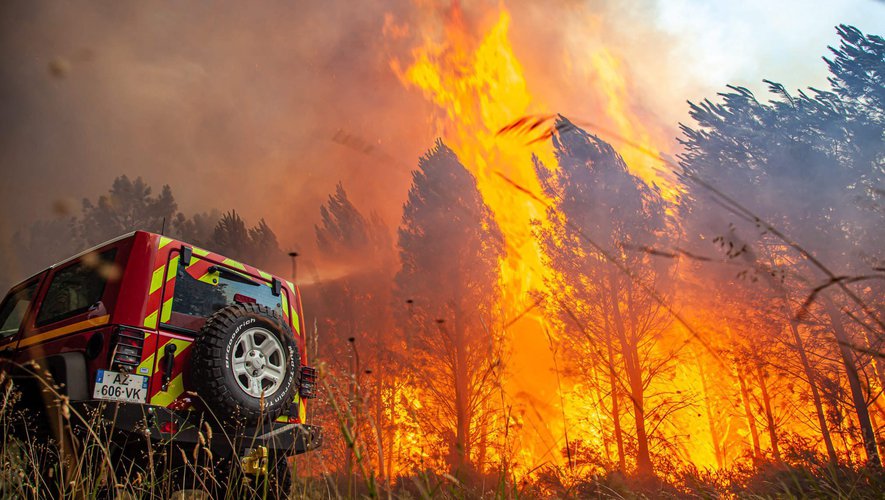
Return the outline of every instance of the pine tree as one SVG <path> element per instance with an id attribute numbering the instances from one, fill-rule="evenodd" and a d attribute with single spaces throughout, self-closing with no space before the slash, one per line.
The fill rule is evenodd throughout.
<path id="1" fill-rule="evenodd" d="M 420 159 L 418 170 L 413 172 L 412 183 L 398 235 L 398 243 L 402 266 L 396 277 L 396 294 L 401 304 L 408 302 L 407 317 L 401 318 L 412 363 L 412 371 L 423 392 L 439 413 L 438 424 L 445 428 L 439 430 L 449 436 L 447 462 L 454 473 L 463 474 L 482 464 L 471 464 L 473 447 L 477 442 L 487 400 L 494 380 L 497 340 L 493 331 L 500 292 L 498 286 L 500 260 L 503 254 L 503 239 L 488 207 L 482 199 L 473 176 L 462 165 L 453 151 L 438 140 L 436 146 Z"/>
<path id="2" fill-rule="evenodd" d="M 220 220 L 222 216 L 221 212 L 215 208 L 208 212 L 197 213 L 189 218 L 182 213 L 178 213 L 172 223 L 172 235 L 180 240 L 188 242 L 198 246 L 205 247 L 209 245 L 215 228 Z"/>
<path id="3" fill-rule="evenodd" d="M 726 245 L 725 258 L 740 257 L 753 273 L 782 277 L 771 281 L 795 350 L 810 386 L 820 427 L 831 461 L 837 459 L 828 431 L 818 386 L 829 382 L 816 375 L 797 314 L 798 304 L 815 295 L 805 312 L 830 325 L 832 347 L 843 366 L 869 463 L 879 465 L 876 438 L 868 407 L 873 391 L 863 386 L 865 364 L 875 367 L 869 379 L 885 385 L 885 376 L 878 359 L 862 352 L 880 350 L 885 333 L 880 306 L 876 306 L 885 288 L 878 279 L 859 289 L 845 283 L 853 277 L 872 274 L 884 262 L 882 188 L 885 177 L 885 128 L 882 71 L 885 61 L 885 43 L 880 37 L 864 35 L 854 27 L 840 26 L 841 44 L 829 64 L 831 90 L 812 89 L 792 95 L 780 84 L 768 82 L 774 100 L 763 104 L 746 88 L 730 87 L 718 105 L 708 100 L 690 107 L 695 126 L 682 125 L 685 152 L 680 158 L 691 188 L 686 219 L 698 248 L 711 241 Z M 811 294 L 814 288 L 831 282 L 820 294 Z M 718 185 L 718 193 L 700 182 Z M 771 226 L 784 236 L 774 236 Z"/>
<path id="4" fill-rule="evenodd" d="M 673 356 L 657 346 L 658 337 L 669 324 L 669 317 L 649 290 L 660 290 L 662 295 L 670 278 L 670 265 L 667 261 L 655 260 L 640 249 L 657 246 L 667 226 L 665 207 L 658 194 L 629 172 L 623 160 L 611 146 L 560 117 L 556 124 L 559 133 L 552 137 L 558 168 L 551 170 L 536 160 L 536 172 L 547 197 L 553 201 L 547 212 L 546 221 L 534 223 L 547 264 L 553 272 L 547 280 L 548 294 L 546 302 L 548 310 L 558 323 L 571 349 L 572 361 L 587 382 L 606 385 L 611 392 L 611 413 L 621 469 L 625 469 L 624 440 L 620 417 L 628 411 L 619 407 L 624 400 L 633 414 L 637 447 L 635 462 L 640 473 L 652 473 L 649 443 L 648 416 L 652 408 L 648 393 L 649 384 L 668 367 Z M 655 401 L 656 404 L 673 404 L 668 401 Z"/>
<path id="5" fill-rule="evenodd" d="M 274 232 L 262 218 L 257 225 L 248 229 L 245 222 L 235 210 L 231 210 L 223 215 L 216 224 L 211 237 L 207 244 L 207 249 L 220 253 L 228 257 L 243 261 L 255 266 L 270 269 L 280 266 L 283 259 L 283 255 Z"/>
<path id="6" fill-rule="evenodd" d="M 325 253 L 340 257 L 353 252 L 365 252 L 368 248 L 370 226 L 367 220 L 352 203 L 348 198 L 343 186 L 340 182 L 336 185 L 335 194 L 329 196 L 327 203 L 320 208 L 322 226 L 315 226 L 318 248 Z"/>
<path id="7" fill-rule="evenodd" d="M 232 258 L 246 260 L 249 255 L 249 233 L 244 220 L 240 216 L 235 210 L 231 210 L 223 215 L 216 225 L 210 242 L 209 249 L 223 254 Z"/>
<path id="8" fill-rule="evenodd" d="M 160 194 L 151 197 L 152 189 L 139 177 L 132 181 L 124 175 L 115 179 L 107 195 L 101 195 L 94 205 L 89 199 L 84 199 L 79 231 L 82 238 L 91 246 L 132 231 L 141 230 L 160 232 L 165 222 L 169 226 L 178 208 L 169 186 L 164 185 Z"/>

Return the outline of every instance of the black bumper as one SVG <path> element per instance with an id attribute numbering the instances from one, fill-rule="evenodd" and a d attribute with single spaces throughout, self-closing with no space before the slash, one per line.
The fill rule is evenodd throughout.
<path id="1" fill-rule="evenodd" d="M 175 410 L 153 405 L 132 403 L 117 403 L 101 401 L 82 401 L 70 403 L 78 414 L 88 421 L 88 425 L 100 424 L 102 428 L 110 431 L 149 438 L 153 442 L 192 445 L 199 443 L 219 454 L 235 453 L 240 455 L 249 450 L 262 446 L 278 454 L 298 454 L 317 449 L 322 445 L 321 427 L 303 424 L 269 421 L 250 426 L 233 424 L 229 422 L 220 422 L 210 414 L 197 411 Z"/>

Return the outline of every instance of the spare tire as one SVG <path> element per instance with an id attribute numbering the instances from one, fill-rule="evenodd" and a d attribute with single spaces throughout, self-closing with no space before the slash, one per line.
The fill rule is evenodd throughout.
<path id="1" fill-rule="evenodd" d="M 192 382 L 197 393 L 220 421 L 233 418 L 253 424 L 268 418 L 275 419 L 291 404 L 297 390 L 300 356 L 291 330 L 276 312 L 263 305 L 249 303 L 231 305 L 217 311 L 207 321 L 192 346 Z"/>

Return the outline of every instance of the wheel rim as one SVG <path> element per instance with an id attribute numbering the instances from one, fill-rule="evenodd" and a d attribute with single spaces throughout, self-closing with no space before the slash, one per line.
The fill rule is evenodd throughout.
<path id="1" fill-rule="evenodd" d="M 286 371 L 286 358 L 282 342 L 269 330 L 262 328 L 251 328 L 242 333 L 236 343 L 231 356 L 231 363 L 235 379 L 242 390 L 247 394 L 255 398 L 268 397 L 275 393 L 282 384 Z"/>

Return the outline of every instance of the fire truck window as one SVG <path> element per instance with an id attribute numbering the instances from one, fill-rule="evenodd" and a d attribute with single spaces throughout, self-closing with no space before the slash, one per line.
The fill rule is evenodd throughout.
<path id="1" fill-rule="evenodd" d="M 40 326 L 52 323 L 86 312 L 88 308 L 102 299 L 107 280 L 103 275 L 102 269 L 114 260 L 116 249 L 111 249 L 100 254 L 97 260 L 82 260 L 66 267 L 55 273 L 37 316 L 36 325 Z"/>
<path id="2" fill-rule="evenodd" d="M 181 273 L 176 278 L 174 295 L 172 305 L 172 314 L 168 322 L 169 325 L 193 331 L 197 331 L 205 324 L 205 320 L 219 309 L 237 303 L 258 303 L 276 311 L 281 314 L 281 298 L 273 295 L 271 287 L 261 283 L 248 283 L 243 280 L 228 279 L 223 273 L 215 275 L 217 284 L 196 279 L 188 273 Z"/>
<path id="3" fill-rule="evenodd" d="M 32 283 L 7 297 L 0 308 L 0 341 L 16 334 L 18 331 L 25 314 L 32 300 L 39 282 L 36 281 Z"/>

